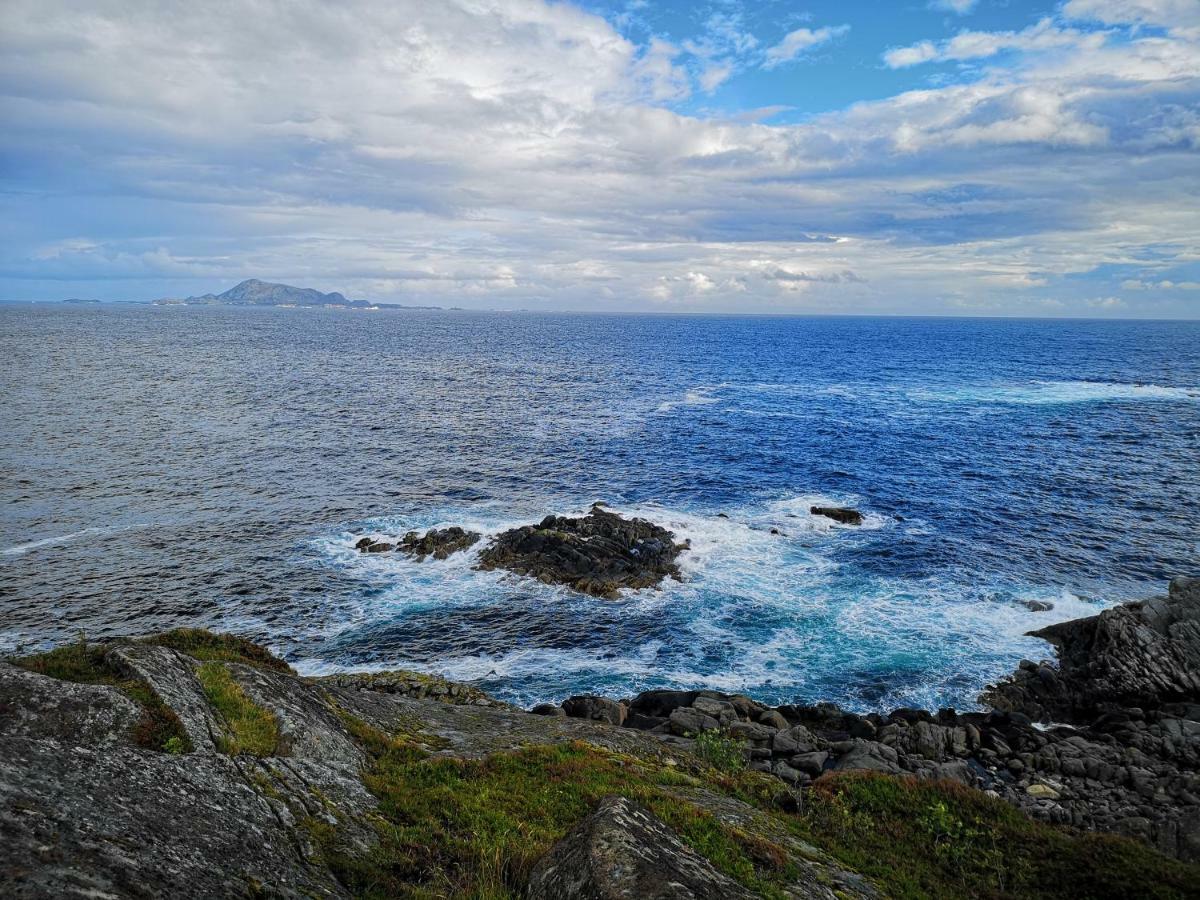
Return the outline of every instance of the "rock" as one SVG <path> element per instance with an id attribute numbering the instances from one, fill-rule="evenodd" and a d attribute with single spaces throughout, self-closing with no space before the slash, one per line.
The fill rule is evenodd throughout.
<path id="1" fill-rule="evenodd" d="M 733 900 L 755 897 L 685 845 L 660 819 L 632 801 L 620 796 L 603 799 L 596 811 L 579 823 L 537 863 L 531 875 L 527 895 L 533 900 Z"/>
<path id="2" fill-rule="evenodd" d="M 406 533 L 397 548 L 402 551 L 423 560 L 428 556 L 432 556 L 436 559 L 445 559 L 452 554 L 469 548 L 478 542 L 482 536 L 478 533 L 465 530 L 457 525 L 442 529 L 432 529 L 421 535 L 414 531 Z"/>
<path id="3" fill-rule="evenodd" d="M 833 507 L 813 506 L 809 509 L 811 514 L 829 518 L 842 524 L 853 525 L 861 525 L 863 521 L 863 515 L 855 509 L 842 507 Z"/>
<path id="4" fill-rule="evenodd" d="M 832 768 L 839 771 L 854 770 L 864 770 L 884 772 L 890 774 L 899 774 L 901 770 L 897 752 L 893 749 L 884 745 L 855 738 L 850 747 L 833 763 Z"/>
<path id="5" fill-rule="evenodd" d="M 796 725 L 775 734 L 772 739 L 772 751 L 776 756 L 789 757 L 814 750 L 817 745 L 817 740 L 806 726 Z"/>
<path id="6" fill-rule="evenodd" d="M 677 708 L 691 706 L 697 697 L 702 695 L 701 691 L 692 691 L 651 690 L 640 693 L 632 701 L 630 705 L 630 712 L 647 716 L 656 716 L 667 717 Z"/>
<path id="7" fill-rule="evenodd" d="M 747 722 L 733 722 L 728 727 L 728 733 L 735 738 L 751 741 L 769 741 L 775 733 L 775 729 L 759 723 Z"/>
<path id="8" fill-rule="evenodd" d="M 627 519 L 594 505 L 587 516 L 579 518 L 548 516 L 537 525 L 513 529 L 500 534 L 480 554 L 479 568 L 483 570 L 504 569 L 552 583 L 567 585 L 579 591 L 606 598 L 615 598 L 621 588 L 637 589 L 658 586 L 666 577 L 681 578 L 676 559 L 687 545 L 675 543 L 672 532 L 641 519 Z"/>
<path id="9" fill-rule="evenodd" d="M 790 723 L 776 709 L 766 709 L 759 715 L 758 720 L 760 723 L 777 730 L 787 729 Z"/>
<path id="10" fill-rule="evenodd" d="M 561 705 L 547 703 L 543 703 L 535 706 L 530 710 L 531 714 L 547 716 L 558 716 L 565 717 L 567 714 Z"/>
<path id="11" fill-rule="evenodd" d="M 375 540 L 369 537 L 364 537 L 355 542 L 355 549 L 361 552 L 366 550 Z"/>
<path id="12" fill-rule="evenodd" d="M 587 695 L 569 697 L 562 705 L 566 717 L 579 718 L 603 722 L 618 727 L 624 723 L 627 713 L 626 707 L 621 703 L 605 698 Z"/>
<path id="13" fill-rule="evenodd" d="M 694 708 L 681 707 L 672 711 L 669 717 L 669 727 L 672 734 L 685 737 L 694 736 L 702 732 L 719 729 L 720 725 L 718 720 Z"/>
<path id="14" fill-rule="evenodd" d="M 1039 783 L 1030 784 L 1026 789 L 1026 793 L 1030 796 L 1036 799 L 1058 800 L 1061 796 L 1059 792 L 1048 785 Z"/>
<path id="15" fill-rule="evenodd" d="M 1039 600 L 1026 600 L 1021 603 L 1029 610 L 1035 612 L 1044 612 L 1053 610 L 1054 606 L 1052 602 Z"/>
<path id="16" fill-rule="evenodd" d="M 789 759 L 789 765 L 798 770 L 815 777 L 821 772 L 829 756 L 826 751 L 813 751 L 806 753 L 799 754 Z"/>
<path id="17" fill-rule="evenodd" d="M 362 552 L 371 553 L 389 552 L 395 549 L 395 545 L 385 542 L 376 542 L 370 544 L 364 548 Z"/>

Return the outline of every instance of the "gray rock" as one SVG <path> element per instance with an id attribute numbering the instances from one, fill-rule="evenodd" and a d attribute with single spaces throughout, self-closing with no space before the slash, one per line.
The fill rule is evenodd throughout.
<path id="1" fill-rule="evenodd" d="M 741 900 L 755 896 L 682 843 L 668 827 L 648 811 L 624 797 L 604 798 L 595 812 L 583 820 L 540 861 L 531 874 L 527 895 L 532 900 L 698 900 Z"/>
<path id="2" fill-rule="evenodd" d="M 619 726 L 623 724 L 627 714 L 627 710 L 624 704 L 606 698 L 588 695 L 581 695 L 569 698 L 563 702 L 562 707 L 566 716 L 604 722 L 614 726 Z"/>

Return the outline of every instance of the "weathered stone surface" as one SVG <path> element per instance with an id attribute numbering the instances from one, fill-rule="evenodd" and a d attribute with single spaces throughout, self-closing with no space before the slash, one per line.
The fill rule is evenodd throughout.
<path id="1" fill-rule="evenodd" d="M 527 895 L 533 900 L 691 900 L 737 900 L 756 896 L 720 872 L 680 841 L 678 837 L 653 814 L 626 798 L 611 797 L 603 799 L 596 811 L 583 820 L 538 863 L 531 876 Z"/>
<path id="2" fill-rule="evenodd" d="M 195 674 L 198 663 L 189 656 L 164 647 L 145 644 L 123 644 L 115 647 L 109 654 L 110 660 L 124 667 L 148 684 L 151 688 L 178 716 L 194 749 L 199 752 L 216 752 L 216 740 L 222 733 L 222 726 L 210 707 Z"/>
<path id="3" fill-rule="evenodd" d="M 568 717 L 585 719 L 603 722 L 611 725 L 618 726 L 624 723 L 627 713 L 627 708 L 622 703 L 601 697 L 590 696 L 573 696 L 563 702 L 562 709 Z"/>
<path id="4" fill-rule="evenodd" d="M 0 733 L 13 737 L 54 740 L 70 746 L 80 745 L 101 747 L 127 745 L 141 716 L 139 706 L 113 687 L 59 682 L 0 661 Z"/>
<path id="5" fill-rule="evenodd" d="M 596 505 L 584 518 L 547 516 L 541 523 L 510 530 L 499 535 L 481 552 L 479 567 L 485 570 L 500 568 L 537 578 L 548 583 L 564 584 L 582 592 L 613 599 L 621 589 L 655 587 L 666 577 L 679 579 L 681 573 L 675 560 L 687 545 L 675 543 L 672 532 L 642 519 L 625 519 Z"/>

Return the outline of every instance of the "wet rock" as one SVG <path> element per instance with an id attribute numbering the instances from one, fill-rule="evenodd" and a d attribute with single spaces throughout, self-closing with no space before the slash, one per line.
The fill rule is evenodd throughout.
<path id="1" fill-rule="evenodd" d="M 365 547 L 361 552 L 372 553 L 376 553 L 389 552 L 395 550 L 395 545 L 387 542 L 373 542 Z"/>
<path id="2" fill-rule="evenodd" d="M 863 521 L 863 515 L 855 509 L 843 507 L 834 507 L 812 506 L 809 511 L 813 515 L 824 516 L 842 524 L 853 525 L 861 525 Z"/>
<path id="3" fill-rule="evenodd" d="M 617 796 L 602 800 L 597 810 L 572 829 L 534 868 L 526 895 L 533 900 L 628 900 L 635 897 L 650 900 L 738 900 L 754 896 L 685 845 L 662 821 L 633 801 Z"/>
<path id="4" fill-rule="evenodd" d="M 442 529 L 432 529 L 422 535 L 414 531 L 407 532 L 396 549 L 414 556 L 423 561 L 427 556 L 432 556 L 436 559 L 442 560 L 457 552 L 468 549 L 479 541 L 482 536 L 478 533 L 465 530 L 457 525 Z"/>
<path id="5" fill-rule="evenodd" d="M 548 516 L 538 524 L 509 530 L 499 535 L 481 552 L 479 567 L 484 570 L 505 569 L 550 583 L 563 584 L 582 592 L 605 598 L 615 598 L 621 589 L 637 589 L 657 586 L 667 577 L 680 579 L 680 571 L 675 561 L 687 544 L 677 544 L 671 532 L 643 519 L 625 519 L 598 506 L 593 506 L 587 516 L 578 518 Z"/>

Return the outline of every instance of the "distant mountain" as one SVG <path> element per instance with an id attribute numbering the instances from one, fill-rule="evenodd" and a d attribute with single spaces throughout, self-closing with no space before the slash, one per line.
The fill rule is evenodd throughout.
<path id="1" fill-rule="evenodd" d="M 323 293 L 311 288 L 300 288 L 288 285 L 266 282 L 256 279 L 249 279 L 220 294 L 209 294 L 179 299 L 165 299 L 154 302 L 160 305 L 185 304 L 222 304 L 248 306 L 310 306 L 369 307 L 374 304 L 362 300 L 352 301 L 339 292 Z"/>

